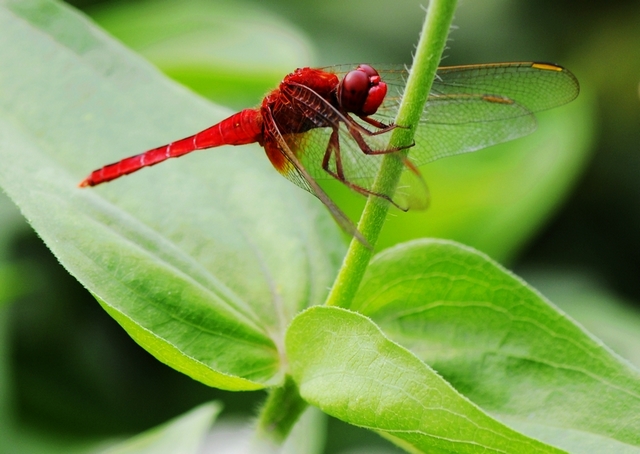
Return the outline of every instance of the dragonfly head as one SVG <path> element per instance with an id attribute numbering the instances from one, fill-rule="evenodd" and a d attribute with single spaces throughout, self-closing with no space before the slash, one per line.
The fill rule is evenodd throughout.
<path id="1" fill-rule="evenodd" d="M 346 111 L 362 116 L 366 116 L 373 115 L 383 102 L 387 92 L 387 85 L 381 79 L 377 71 L 369 65 L 361 64 L 356 69 L 347 73 L 340 82 L 338 90 L 338 100 L 341 107 Z"/>

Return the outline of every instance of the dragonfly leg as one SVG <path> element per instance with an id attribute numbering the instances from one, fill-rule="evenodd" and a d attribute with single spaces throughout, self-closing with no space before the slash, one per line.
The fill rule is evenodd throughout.
<path id="1" fill-rule="evenodd" d="M 342 182 L 347 181 L 344 175 L 344 171 L 341 158 L 339 140 L 338 129 L 333 129 L 323 158 L 322 165 L 323 170 L 324 170 L 332 176 Z M 329 169 L 329 165 L 332 153 L 334 154 L 336 163 L 336 171 L 335 173 Z"/>
<path id="2" fill-rule="evenodd" d="M 394 147 L 390 147 L 385 149 L 379 150 L 373 150 L 365 140 L 361 132 L 358 127 L 354 127 L 349 123 L 348 128 L 349 133 L 355 141 L 362 152 L 368 155 L 376 155 L 394 153 L 406 149 L 413 147 L 415 145 L 415 141 L 408 145 L 404 146 Z M 366 131 L 371 135 L 376 135 L 370 131 Z M 354 120 L 353 124 L 358 125 Z"/>
<path id="3" fill-rule="evenodd" d="M 383 134 L 391 131 L 397 128 L 406 129 L 410 128 L 407 126 L 398 125 L 394 123 L 388 125 L 368 116 L 358 116 L 360 119 L 373 126 L 378 129 L 375 131 L 370 131 L 362 126 L 356 122 L 353 122 L 356 127 L 365 135 L 372 136 Z"/>
<path id="4" fill-rule="evenodd" d="M 388 125 L 372 118 L 368 116 L 359 116 L 360 119 L 373 126 L 378 130 L 373 132 L 362 127 L 361 132 L 367 135 L 376 135 L 383 134 L 392 130 L 399 126 L 393 123 Z"/>
<path id="5" fill-rule="evenodd" d="M 358 185 L 347 180 L 345 176 L 340 153 L 340 149 L 338 129 L 334 129 L 330 137 L 328 145 L 323 158 L 322 165 L 323 170 L 349 188 L 365 196 L 373 196 L 381 198 L 387 201 L 402 211 L 407 211 L 407 208 L 399 206 L 389 195 L 373 191 Z M 330 160 L 332 153 L 335 157 L 336 169 L 335 171 L 331 170 L 329 166 Z"/>

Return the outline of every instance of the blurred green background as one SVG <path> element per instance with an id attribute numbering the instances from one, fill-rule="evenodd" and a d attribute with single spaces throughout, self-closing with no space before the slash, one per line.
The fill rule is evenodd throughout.
<path id="1" fill-rule="evenodd" d="M 433 205 L 427 212 L 392 212 L 381 238 L 380 248 L 420 236 L 450 238 L 478 248 L 513 269 L 627 359 L 640 366 L 640 315 L 640 177 L 640 4 L 636 1 L 582 2 L 579 7 L 567 0 L 487 0 L 482 2 L 460 1 L 443 64 L 531 60 L 556 62 L 571 69 L 582 83 L 581 98 L 568 106 L 540 115 L 539 129 L 533 136 L 469 155 L 458 156 L 427 165 L 422 169 L 431 191 Z M 103 312 L 93 298 L 60 266 L 6 197 L 0 194 L 0 427 L 13 427 L 14 445 L 0 443 L 0 452 L 47 452 L 81 450 L 85 442 L 139 432 L 214 398 L 225 402 L 224 419 L 251 415 L 264 393 L 227 393 L 210 389 L 160 364 L 140 348 Z M 171 77 L 232 110 L 254 105 L 289 72 L 299 66 L 365 62 L 410 64 L 424 14 L 418 1 L 326 0 L 317 3 L 288 0 L 99 1 L 77 0 L 70 2 Z M 330 438 L 325 452 L 344 452 L 357 446 L 377 446 L 395 450 L 375 435 L 330 420 Z M 354 218 L 364 201 L 335 184 L 326 183 L 327 189 Z"/>

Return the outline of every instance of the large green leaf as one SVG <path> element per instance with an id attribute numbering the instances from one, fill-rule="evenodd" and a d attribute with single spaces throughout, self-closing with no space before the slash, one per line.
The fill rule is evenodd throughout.
<path id="1" fill-rule="evenodd" d="M 624 300 L 602 285 L 598 280 L 587 274 L 551 268 L 546 270 L 526 269 L 522 270 L 527 281 L 588 330 L 602 340 L 608 346 L 618 354 L 632 363 L 636 368 L 640 368 L 640 310 L 634 305 L 632 301 Z"/>
<path id="2" fill-rule="evenodd" d="M 52 0 L 2 0 L 0 10 L 0 184 L 21 209 L 27 219 L 65 267 L 87 287 L 136 340 L 163 362 L 209 385 L 233 390 L 255 389 L 279 383 L 282 378 L 280 347 L 286 322 L 305 306 L 322 302 L 343 252 L 338 230 L 320 203 L 279 176 L 270 166 L 259 147 L 227 148 L 196 154 L 95 189 L 78 189 L 77 184 L 92 168 L 199 131 L 229 113 L 200 100 L 109 38 L 82 16 Z"/>
<path id="3" fill-rule="evenodd" d="M 422 240 L 401 245 L 383 252 L 373 260 L 351 309 L 371 317 L 387 335 L 409 349 L 440 373 L 458 390 L 477 404 L 512 427 L 573 452 L 601 452 L 604 445 L 610 452 L 640 452 L 640 373 L 576 324 L 525 283 L 482 254 L 467 247 L 441 240 Z"/>
<path id="4" fill-rule="evenodd" d="M 413 354 L 387 338 L 373 322 L 362 315 L 339 308 L 329 307 L 313 307 L 302 313 L 293 320 L 286 337 L 286 346 L 292 374 L 299 387 L 301 396 L 327 413 L 350 423 L 376 431 L 411 452 L 430 453 L 484 453 L 489 451 L 523 453 L 555 453 L 561 451 L 521 435 L 489 417 L 477 407 L 455 391 L 451 386 Z"/>

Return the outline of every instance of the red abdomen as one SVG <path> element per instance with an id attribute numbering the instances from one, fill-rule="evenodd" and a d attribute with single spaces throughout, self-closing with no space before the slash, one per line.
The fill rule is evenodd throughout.
<path id="1" fill-rule="evenodd" d="M 84 180 L 80 183 L 80 187 L 89 186 L 94 186 L 134 172 L 144 167 L 152 166 L 169 158 L 178 157 L 196 150 L 211 148 L 226 145 L 242 145 L 257 142 L 262 144 L 263 132 L 263 127 L 262 117 L 258 109 L 246 109 L 233 115 L 211 127 L 191 136 L 125 159 L 103 167 L 93 172 Z"/>

